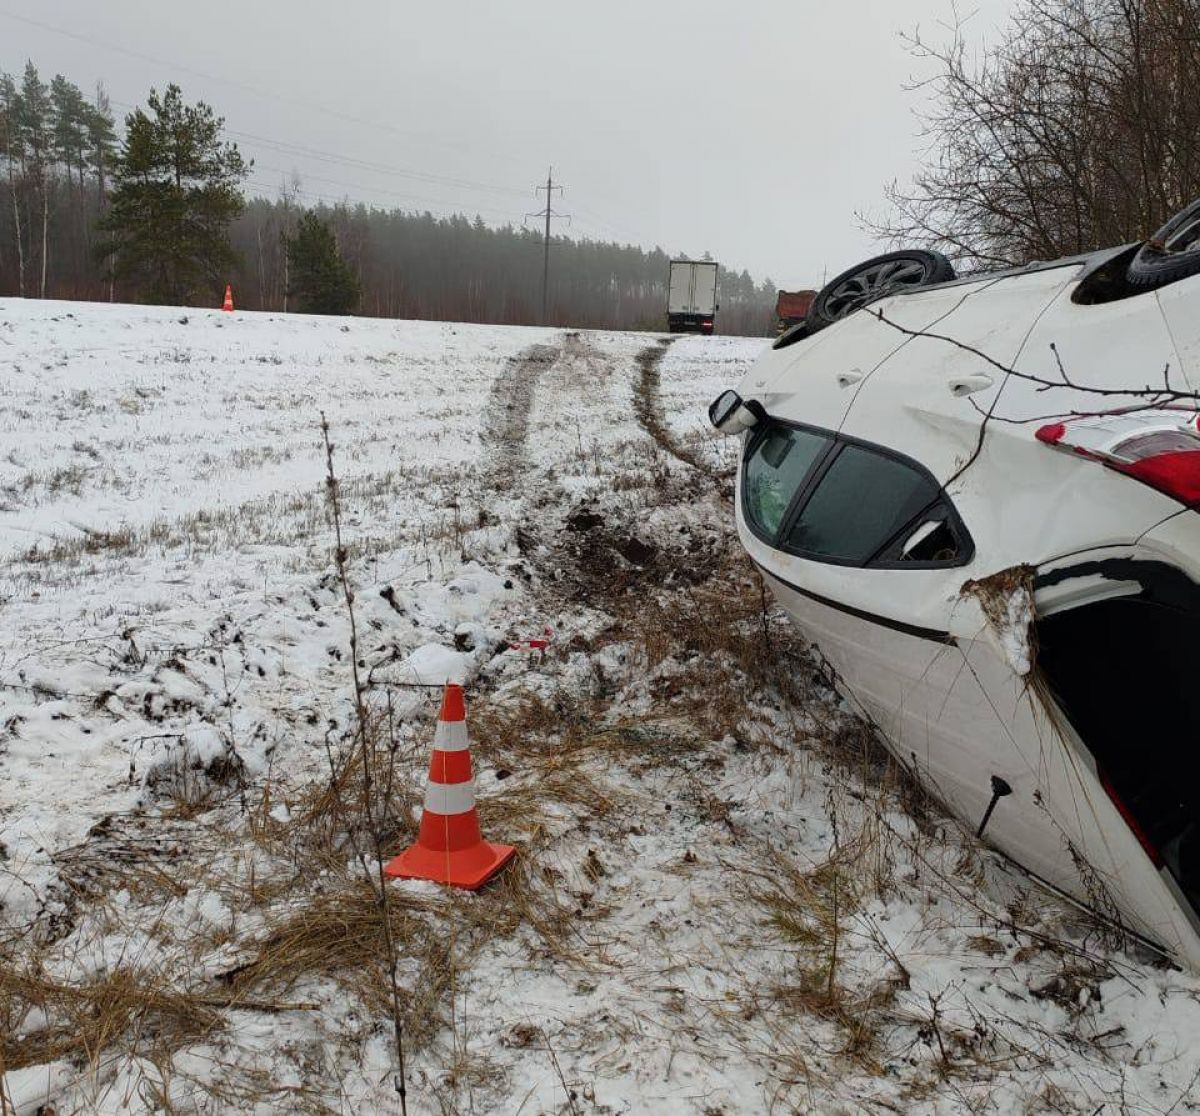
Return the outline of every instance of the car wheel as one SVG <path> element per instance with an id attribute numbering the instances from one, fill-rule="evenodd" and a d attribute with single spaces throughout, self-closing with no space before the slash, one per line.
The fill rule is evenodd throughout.
<path id="1" fill-rule="evenodd" d="M 949 260 L 938 252 L 914 249 L 884 254 L 863 262 L 837 276 L 824 286 L 814 299 L 807 318 L 810 333 L 841 319 L 875 300 L 900 291 L 955 279 L 955 272 Z"/>
<path id="2" fill-rule="evenodd" d="M 1149 290 L 1200 273 L 1200 201 L 1196 201 L 1175 216 L 1138 249 L 1128 265 L 1127 278 L 1129 285 L 1139 291 Z"/>

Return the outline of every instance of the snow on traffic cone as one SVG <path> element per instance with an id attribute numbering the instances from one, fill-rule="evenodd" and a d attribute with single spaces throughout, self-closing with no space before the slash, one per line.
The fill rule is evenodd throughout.
<path id="1" fill-rule="evenodd" d="M 433 744 L 431 763 L 417 842 L 389 862 L 383 869 L 388 876 L 406 879 L 422 879 L 476 891 L 516 854 L 512 846 L 490 844 L 482 840 L 476 809 L 462 685 L 451 683 L 446 686 Z"/>
<path id="2" fill-rule="evenodd" d="M 231 285 L 227 284 L 225 292 L 222 310 L 228 312 L 232 312 L 234 309 L 232 294 Z"/>

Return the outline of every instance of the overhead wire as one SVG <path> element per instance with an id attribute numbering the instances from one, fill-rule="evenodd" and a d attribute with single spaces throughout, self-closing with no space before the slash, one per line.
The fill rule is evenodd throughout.
<path id="1" fill-rule="evenodd" d="M 380 208 L 374 203 L 344 195 L 333 195 L 301 187 L 296 194 L 312 203 L 319 202 L 332 206 L 337 206 L 346 204 L 363 205 L 369 208 Z M 465 216 L 471 215 L 461 207 L 446 203 L 428 201 L 427 204 L 444 211 L 435 215 L 442 217 Z M 588 237 L 597 241 L 616 243 L 615 241 L 609 241 L 602 230 L 583 221 L 583 228 Z M 279 190 L 279 185 L 248 178 L 247 185 L 265 192 Z M 521 224 L 512 219 L 512 212 L 485 208 L 481 212 L 490 212 L 507 219 L 505 223 L 519 229 Z"/>
<path id="2" fill-rule="evenodd" d="M 263 98 L 321 113 L 341 121 L 388 131 L 397 135 L 411 137 L 412 133 L 381 121 L 371 120 L 338 110 L 317 102 L 289 96 L 237 79 L 220 76 L 174 61 L 141 52 L 121 45 L 5 10 L 0 8 L 0 16 L 55 34 L 169 69 L 241 89 Z M 461 145 L 448 144 L 444 141 L 428 141 L 447 150 L 468 150 Z"/>
<path id="3" fill-rule="evenodd" d="M 464 206 L 438 199 L 403 193 L 396 191 L 375 188 L 372 192 L 386 194 L 409 201 L 452 210 L 458 213 L 464 212 Z M 351 198 L 347 195 L 333 196 L 305 189 L 302 185 L 297 192 L 303 196 L 311 196 L 339 203 L 349 200 L 369 206 L 375 204 L 360 198 Z M 341 186 L 354 190 L 361 189 L 358 185 L 313 175 L 301 175 L 301 182 L 308 181 L 322 182 L 328 185 Z M 493 207 L 471 205 L 471 212 L 489 213 L 513 219 L 512 210 L 504 210 Z M 280 190 L 279 184 L 273 185 L 249 179 L 247 184 L 265 190 Z M 286 175 L 292 172 L 282 168 L 256 163 L 255 170 L 273 171 Z"/>
<path id="4" fill-rule="evenodd" d="M 343 121 L 404 136 L 412 135 L 390 124 L 348 114 L 321 104 L 285 95 L 238 79 L 228 78 L 13 12 L 0 9 L 0 16 L 41 30 L 155 65 L 238 88 L 262 98 L 313 110 Z M 403 178 L 458 190 L 503 196 L 525 197 L 529 191 L 520 188 L 396 166 L 328 151 L 317 147 L 225 127 L 229 135 L 248 140 L 271 151 L 390 177 Z M 515 212 L 483 206 L 446 202 L 369 186 L 366 192 L 387 194 L 458 212 L 467 210 L 497 214 L 514 221 L 518 216 Z M 585 226 L 589 226 L 603 238 L 606 232 L 616 239 L 638 244 L 638 237 L 619 230 L 599 215 L 576 207 L 577 211 L 586 214 Z M 300 176 L 333 185 L 351 185 L 306 174 Z M 460 146 L 424 139 L 447 150 L 465 150 Z M 131 111 L 139 107 L 112 99 L 112 105 Z M 354 189 L 363 190 L 362 184 L 355 184 Z M 327 198 L 309 191 L 310 196 Z M 473 147 L 471 154 L 479 154 Z"/>
<path id="5" fill-rule="evenodd" d="M 279 154 L 294 155 L 320 162 L 344 166 L 386 176 L 403 178 L 470 191 L 526 197 L 528 191 L 513 187 L 482 183 L 434 173 L 410 170 L 351 156 L 341 155 L 289 141 L 277 140 L 225 126 L 222 131 L 234 137 L 244 138 Z M 110 98 L 111 105 L 131 111 L 141 107 Z"/>

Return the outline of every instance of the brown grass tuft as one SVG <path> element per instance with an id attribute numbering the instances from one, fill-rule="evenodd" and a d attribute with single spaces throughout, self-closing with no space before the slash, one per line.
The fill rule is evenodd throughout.
<path id="1" fill-rule="evenodd" d="M 54 979 L 33 962 L 24 968 L 4 967 L 0 972 L 0 1019 L 4 1023 L 0 1037 L 0 1058 L 9 1070 L 65 1059 L 94 1063 L 105 1049 L 121 1041 L 127 1046 L 141 1036 L 159 1048 L 174 1048 L 219 1026 L 221 1016 L 215 1003 L 192 992 L 171 988 L 155 973 L 122 967 L 75 983 Z M 24 1036 L 16 1033 L 21 1020 L 31 1008 L 39 1009 L 46 1015 L 47 1025 Z"/>

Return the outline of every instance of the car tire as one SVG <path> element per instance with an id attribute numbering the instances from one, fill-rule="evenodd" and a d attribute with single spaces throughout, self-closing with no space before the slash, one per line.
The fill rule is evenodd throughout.
<path id="1" fill-rule="evenodd" d="M 1200 273 L 1200 199 L 1177 214 L 1153 235 L 1151 239 L 1140 246 L 1128 265 L 1126 276 L 1129 285 L 1136 292 L 1151 290 Z"/>
<path id="2" fill-rule="evenodd" d="M 830 280 L 819 292 L 811 305 L 806 322 L 810 334 L 843 318 L 873 301 L 901 291 L 948 281 L 956 277 L 950 261 L 940 253 L 919 249 L 912 249 L 883 254 L 858 264 Z"/>

